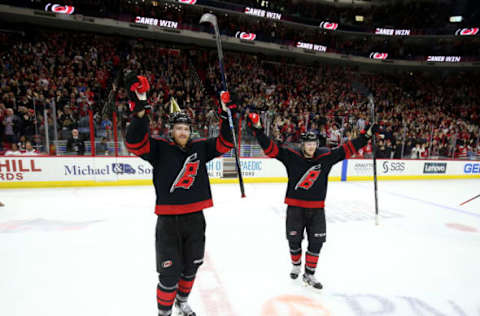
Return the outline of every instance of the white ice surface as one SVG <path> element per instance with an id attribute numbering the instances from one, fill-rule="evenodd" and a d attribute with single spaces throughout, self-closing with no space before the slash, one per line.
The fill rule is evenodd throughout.
<path id="1" fill-rule="evenodd" d="M 368 315 L 469 315 L 480 316 L 480 198 L 460 207 L 460 203 L 480 193 L 480 180 L 449 180 L 445 181 L 379 182 L 380 226 L 374 226 L 373 186 L 366 182 L 330 182 L 326 203 L 327 221 L 327 241 L 321 252 L 316 276 L 325 285 L 322 291 L 305 288 L 300 280 L 289 280 L 290 261 L 285 234 L 285 184 L 246 184 L 247 198 L 241 200 L 238 185 L 212 185 L 215 208 L 206 210 L 207 228 L 206 261 L 200 269 L 189 301 L 199 316 Z M 157 276 L 155 271 L 154 230 L 156 217 L 153 213 L 154 191 L 150 186 L 117 187 L 1 190 L 0 199 L 7 206 L 0 208 L 0 316 L 99 316 L 156 315 L 155 291 Z"/>

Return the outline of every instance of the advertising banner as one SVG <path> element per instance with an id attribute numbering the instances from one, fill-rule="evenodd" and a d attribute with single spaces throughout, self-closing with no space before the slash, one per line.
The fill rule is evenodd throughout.
<path id="1" fill-rule="evenodd" d="M 148 162 L 136 157 L 53 157 L 18 157 L 6 156 L 0 158 L 0 188 L 31 187 L 77 186 L 128 185 L 147 184 L 152 184 L 152 167 Z M 457 178 L 480 178 L 480 161 L 395 160 L 378 159 L 377 164 L 377 174 L 380 180 L 399 180 Z M 264 158 L 240 158 L 240 164 L 245 182 L 287 182 L 286 167 L 276 159 Z M 329 181 L 371 180 L 373 176 L 373 161 L 368 159 L 351 159 L 335 164 L 329 174 Z M 206 165 L 208 174 L 213 183 L 230 183 L 238 181 L 236 171 L 236 164 L 234 158 L 215 158 Z"/>

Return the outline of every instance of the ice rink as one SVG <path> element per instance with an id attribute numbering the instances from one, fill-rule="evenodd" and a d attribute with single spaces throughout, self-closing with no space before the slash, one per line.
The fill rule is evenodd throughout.
<path id="1" fill-rule="evenodd" d="M 480 316 L 480 198 L 462 206 L 458 204 L 480 193 L 480 180 L 446 180 L 442 181 L 392 181 L 379 183 L 380 226 L 374 226 L 373 184 L 365 182 L 330 182 L 326 203 L 327 223 L 327 242 L 321 252 L 316 277 L 325 285 L 322 291 L 304 287 L 300 279 L 293 281 L 289 279 L 290 261 L 285 232 L 285 206 L 283 202 L 286 184 L 246 184 L 247 199 L 241 199 L 238 185 L 212 185 L 215 208 L 206 210 L 207 230 L 206 259 L 198 274 L 190 300 L 191 306 L 199 316 L 366 315 L 471 315 Z M 154 243 L 154 186 L 132 187 L 109 187 L 1 190 L 0 199 L 6 206 L 0 208 L 0 316 L 156 316 L 156 281 Z"/>

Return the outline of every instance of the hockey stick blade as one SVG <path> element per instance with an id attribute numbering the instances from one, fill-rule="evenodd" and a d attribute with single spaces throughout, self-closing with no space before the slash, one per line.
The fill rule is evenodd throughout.
<path id="1" fill-rule="evenodd" d="M 202 15 L 200 19 L 200 23 L 207 23 L 207 22 L 215 26 L 215 25 L 219 24 L 217 22 L 217 17 L 214 15 L 210 13 L 206 13 Z"/>
<path id="2" fill-rule="evenodd" d="M 460 204 L 460 206 L 462 206 L 467 203 L 468 203 L 473 200 L 479 197 L 480 197 L 480 193 L 479 195 L 477 195 L 472 198 L 468 200 L 463 202 L 463 203 Z"/>

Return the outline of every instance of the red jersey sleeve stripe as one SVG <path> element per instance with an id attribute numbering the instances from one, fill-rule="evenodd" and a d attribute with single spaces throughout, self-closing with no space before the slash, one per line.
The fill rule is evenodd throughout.
<path id="1" fill-rule="evenodd" d="M 193 140 L 190 142 L 195 143 L 205 141 L 208 139 L 206 138 L 200 138 L 198 139 Z"/>
<path id="2" fill-rule="evenodd" d="M 227 147 L 233 148 L 234 146 L 234 144 L 226 140 L 223 136 L 224 135 L 220 135 L 219 138 Z"/>
<path id="3" fill-rule="evenodd" d="M 138 149 L 128 149 L 128 151 L 138 156 L 149 153 L 150 151 L 150 142 L 147 142 L 146 145 Z"/>
<path id="4" fill-rule="evenodd" d="M 293 148 L 286 147 L 286 149 L 287 149 L 293 153 L 301 157 L 303 157 L 300 153 L 295 150 L 291 149 Z"/>
<path id="5" fill-rule="evenodd" d="M 144 146 L 145 146 L 146 143 L 149 142 L 149 136 L 147 132 L 144 137 L 140 142 L 134 143 L 125 142 L 126 144 L 127 149 L 138 149 Z"/>
<path id="6" fill-rule="evenodd" d="M 347 159 L 351 157 L 352 156 L 350 148 L 346 145 L 348 144 L 342 144 L 342 146 L 344 150 L 345 154 L 345 158 L 347 158 Z"/>
<path id="7" fill-rule="evenodd" d="M 216 148 L 217 152 L 224 154 L 225 153 L 229 151 L 230 151 L 231 148 L 228 147 L 223 144 L 220 138 L 217 138 L 216 143 Z"/>
<path id="8" fill-rule="evenodd" d="M 331 151 L 329 151 L 325 153 L 319 155 L 314 158 L 315 160 L 327 155 L 330 155 L 331 153 Z"/>
<path id="9" fill-rule="evenodd" d="M 350 141 L 348 141 L 347 144 L 351 150 L 352 155 L 354 155 L 358 152 L 357 151 L 353 145 L 354 144 Z"/>
<path id="10" fill-rule="evenodd" d="M 270 143 L 268 147 L 266 147 L 268 148 L 264 150 L 265 154 L 267 154 L 267 155 L 271 152 L 273 145 L 273 141 L 270 140 Z"/>
<path id="11" fill-rule="evenodd" d="M 279 152 L 278 146 L 274 143 L 273 142 L 273 147 L 270 153 L 266 154 L 270 157 L 273 158 L 277 157 L 277 156 Z"/>

